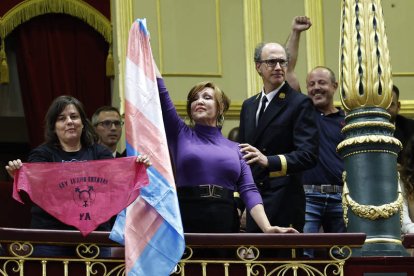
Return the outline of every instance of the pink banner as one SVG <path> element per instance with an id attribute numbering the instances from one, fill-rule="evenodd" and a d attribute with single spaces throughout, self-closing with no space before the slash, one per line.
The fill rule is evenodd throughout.
<path id="1" fill-rule="evenodd" d="M 25 163 L 15 176 L 13 196 L 16 200 L 22 202 L 18 192 L 25 191 L 34 203 L 63 223 L 76 227 L 85 236 L 125 208 L 138 197 L 140 188 L 149 183 L 145 165 L 136 162 L 136 157 L 126 157 L 122 158 L 79 162 L 49 163 Z"/>

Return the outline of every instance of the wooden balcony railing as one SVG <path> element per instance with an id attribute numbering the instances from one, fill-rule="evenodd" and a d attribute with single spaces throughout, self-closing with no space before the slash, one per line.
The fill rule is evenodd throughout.
<path id="1" fill-rule="evenodd" d="M 414 248 L 414 234 L 407 234 L 403 236 L 403 240 L 402 243 L 405 248 Z"/>
<path id="2" fill-rule="evenodd" d="M 229 275 L 325 275 L 343 275 L 345 262 L 350 258 L 352 247 L 361 247 L 365 239 L 365 233 L 323 234 L 253 234 L 241 233 L 239 234 L 185 234 L 186 251 L 174 275 Z M 0 228 L 0 242 L 7 253 L 0 257 L 0 275 L 124 275 L 125 271 L 122 247 L 108 238 L 108 232 L 94 232 L 84 238 L 78 231 L 57 231 L 7 228 Z M 75 247 L 77 253 L 72 256 L 50 256 L 40 257 L 33 255 L 33 248 L 39 245 L 55 245 L 61 247 Z M 328 254 L 322 255 L 318 258 L 310 259 L 296 257 L 297 250 L 302 248 L 315 248 L 319 250 L 327 250 Z M 282 248 L 288 249 L 291 254 L 289 258 L 274 258 L 270 255 L 262 257 L 261 253 L 265 250 L 269 252 Z M 109 247 L 112 253 L 103 258 L 99 256 L 103 249 Z"/>

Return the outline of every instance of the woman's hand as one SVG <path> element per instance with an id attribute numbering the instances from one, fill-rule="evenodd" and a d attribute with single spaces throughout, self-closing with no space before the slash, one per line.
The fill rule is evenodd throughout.
<path id="1" fill-rule="evenodd" d="M 264 233 L 300 233 L 297 230 L 291 227 L 286 227 L 270 226 L 265 229 Z"/>
<path id="2" fill-rule="evenodd" d="M 5 166 L 5 168 L 10 176 L 11 176 L 13 179 L 16 173 L 16 170 L 20 169 L 22 166 L 23 165 L 20 159 L 16 159 L 18 160 L 13 160 L 8 162 L 8 165 Z"/>
<path id="3" fill-rule="evenodd" d="M 143 163 L 147 168 L 153 164 L 151 162 L 149 156 L 145 155 L 138 155 L 136 161 L 136 162 Z"/>
<path id="4" fill-rule="evenodd" d="M 264 233 L 299 233 L 297 230 L 291 227 L 286 227 L 272 226 L 269 221 L 265 213 L 264 208 L 262 204 L 256 204 L 250 211 L 250 213 L 252 217 L 260 228 Z"/>

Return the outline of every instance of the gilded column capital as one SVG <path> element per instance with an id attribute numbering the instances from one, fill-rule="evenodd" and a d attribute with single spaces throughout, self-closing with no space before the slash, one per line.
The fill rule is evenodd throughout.
<path id="1" fill-rule="evenodd" d="M 380 0 L 354 0 L 352 1 L 343 1 L 342 6 L 340 44 L 340 72 L 339 76 L 340 84 L 340 94 L 342 103 L 346 110 L 350 110 L 362 107 L 381 107 L 385 109 L 391 104 L 391 94 L 392 86 L 390 61 L 382 9 Z"/>

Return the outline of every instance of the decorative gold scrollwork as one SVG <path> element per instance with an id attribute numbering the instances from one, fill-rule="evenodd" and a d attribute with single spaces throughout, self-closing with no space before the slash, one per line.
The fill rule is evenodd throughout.
<path id="1" fill-rule="evenodd" d="M 260 255 L 260 251 L 257 247 L 251 246 L 245 247 L 247 246 L 240 246 L 236 251 L 238 258 L 244 261 L 249 262 L 257 260 Z"/>
<path id="2" fill-rule="evenodd" d="M 366 110 L 364 111 L 355 112 L 347 114 L 346 119 L 349 120 L 352 118 L 355 118 L 367 116 L 377 116 L 384 117 L 390 120 L 391 116 L 388 112 L 375 110 L 376 111 L 370 110 Z"/>
<path id="3" fill-rule="evenodd" d="M 188 260 L 192 258 L 193 254 L 193 249 L 191 247 L 187 246 L 185 248 L 184 254 L 183 252 L 182 260 Z"/>
<path id="4" fill-rule="evenodd" d="M 186 263 L 184 262 L 180 262 L 176 265 L 175 270 L 172 274 L 181 275 L 181 274 L 184 275 L 183 273 L 185 272 L 185 267 Z"/>
<path id="5" fill-rule="evenodd" d="M 341 157 L 345 158 L 354 155 L 368 153 L 384 153 L 393 155 L 397 156 L 399 155 L 395 152 L 387 150 L 381 149 L 375 150 L 377 149 L 372 149 L 374 150 L 367 150 L 353 151 L 347 154 L 345 154 Z"/>
<path id="6" fill-rule="evenodd" d="M 351 210 L 358 216 L 365 219 L 376 220 L 381 218 L 385 219 L 390 217 L 394 215 L 402 210 L 403 198 L 401 192 L 401 188 L 398 184 L 398 197 L 394 202 L 385 204 L 379 206 L 371 205 L 362 205 L 353 200 L 349 193 L 346 181 L 346 174 L 344 171 L 343 175 L 344 185 L 342 197 L 342 202 L 344 213 L 344 219 L 347 226 L 348 220 L 347 214 L 348 210 L 348 206 L 350 206 Z"/>
<path id="7" fill-rule="evenodd" d="M 341 133 L 345 133 L 352 130 L 356 129 L 372 127 L 383 128 L 385 128 L 391 131 L 395 131 L 395 125 L 388 122 L 374 121 L 367 121 L 365 122 L 355 122 L 344 126 L 341 131 L 343 132 Z"/>
<path id="8" fill-rule="evenodd" d="M 91 275 L 108 275 L 107 273 L 107 269 L 106 265 L 102 262 L 93 262 L 88 264 L 88 271 L 89 271 Z"/>
<path id="9" fill-rule="evenodd" d="M 298 275 L 300 271 L 304 272 L 304 275 L 318 275 L 320 276 L 343 275 L 343 270 L 345 261 L 335 262 L 330 262 L 326 264 L 323 271 L 320 271 L 318 268 L 307 263 L 294 261 L 288 263 L 282 264 L 273 269 L 269 270 L 269 267 L 261 263 L 255 263 L 251 265 L 248 269 L 248 275 L 258 276 L 257 275 L 273 276 Z"/>
<path id="10" fill-rule="evenodd" d="M 244 266 L 245 270 L 245 275 L 258 276 L 258 275 L 269 276 L 303 275 L 322 276 L 343 275 L 345 262 L 352 256 L 352 249 L 348 246 L 332 246 L 329 251 L 330 257 L 322 260 L 304 259 L 287 260 L 269 259 L 259 259 L 260 250 L 255 246 L 250 246 L 247 245 L 238 247 L 236 251 L 237 257 L 241 260 L 227 259 L 194 259 L 182 258 L 176 269 L 173 273 L 175 275 L 186 275 L 186 265 L 195 266 L 202 270 L 203 275 L 209 275 L 209 266 L 219 268 L 222 264 L 224 275 L 228 275 L 232 267 L 237 267 Z M 192 251 L 190 247 L 186 249 Z"/>
<path id="11" fill-rule="evenodd" d="M 94 259 L 98 257 L 100 253 L 100 249 L 98 245 L 94 244 L 78 244 L 76 248 L 77 255 L 81 258 L 84 259 Z"/>
<path id="12" fill-rule="evenodd" d="M 9 275 L 7 272 L 7 267 L 9 266 L 9 270 L 10 270 L 16 273 L 19 272 L 23 271 L 23 264 L 25 264 L 21 261 L 13 260 L 9 260 L 5 262 L 4 263 L 2 268 L 0 271 L 0 275 L 5 275 L 5 276 Z M 10 264 L 10 266 L 8 265 Z"/>
<path id="13" fill-rule="evenodd" d="M 393 137 L 382 135 L 363 135 L 365 136 L 360 136 L 346 139 L 340 143 L 337 147 L 337 151 L 341 151 L 344 148 L 351 146 L 359 145 L 364 144 L 390 144 L 395 145 L 402 149 L 402 145 L 400 141 L 397 139 Z"/>
<path id="14" fill-rule="evenodd" d="M 125 270 L 125 264 L 123 264 L 125 263 L 121 264 L 115 267 L 110 271 L 109 272 L 108 274 L 104 274 L 109 276 L 112 275 L 126 275 Z"/>
<path id="15" fill-rule="evenodd" d="M 21 243 L 19 242 L 12 242 L 8 247 L 11 254 L 16 257 L 24 257 L 22 258 L 28 257 L 32 255 L 34 249 L 32 244 L 28 242 Z"/>
<path id="16" fill-rule="evenodd" d="M 341 261 L 345 261 L 351 257 L 352 250 L 351 249 L 349 246 L 341 246 L 343 247 L 338 246 L 334 245 L 336 246 L 332 246 L 329 250 L 329 256 L 334 260 L 339 262 Z"/>

